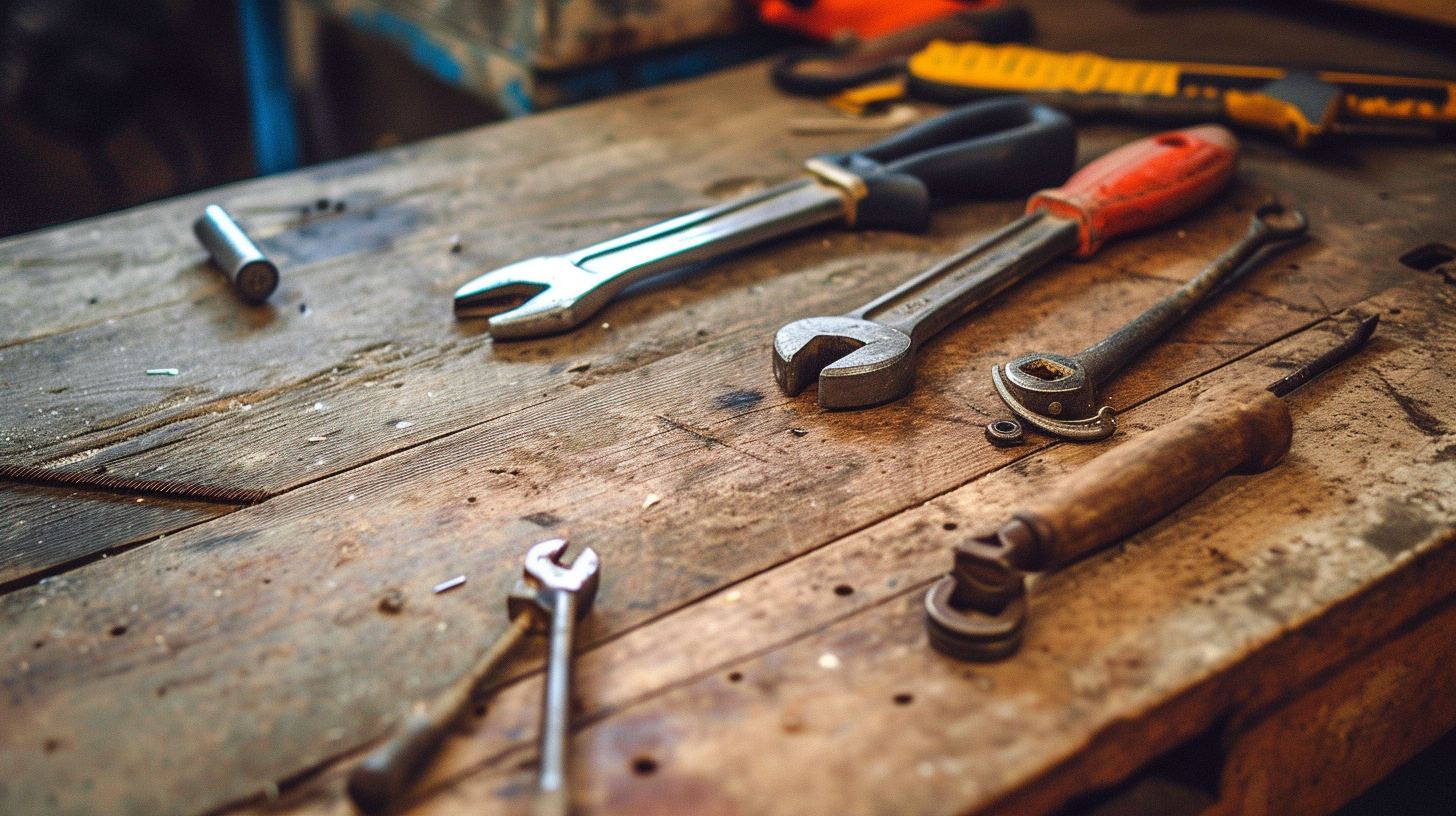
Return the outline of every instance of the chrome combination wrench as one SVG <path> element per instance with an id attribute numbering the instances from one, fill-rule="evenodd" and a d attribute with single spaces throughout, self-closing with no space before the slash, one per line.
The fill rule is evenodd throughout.
<path id="1" fill-rule="evenodd" d="M 861 150 L 845 154 L 818 156 L 805 162 L 806 177 L 720 205 L 714 206 L 564 255 L 524 260 L 482 275 L 458 288 L 453 300 L 457 317 L 489 316 L 489 330 L 495 340 L 522 339 L 565 332 L 581 324 L 629 285 L 665 271 L 709 260 L 803 229 L 838 221 L 851 228 L 922 231 L 928 227 L 931 202 L 986 197 L 1015 197 L 1064 181 L 1075 163 L 1076 139 L 1073 123 L 1060 112 L 1018 97 L 1006 97 L 964 106 Z"/>

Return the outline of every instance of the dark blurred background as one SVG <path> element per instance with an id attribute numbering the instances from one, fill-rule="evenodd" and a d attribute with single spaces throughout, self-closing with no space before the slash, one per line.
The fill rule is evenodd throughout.
<path id="1" fill-rule="evenodd" d="M 238 8 L 234 2 L 186 2 L 179 0 L 0 0 L 0 235 L 13 234 L 254 176 L 255 169 Z M 304 131 L 326 121 L 328 133 L 301 133 L 302 163 L 315 163 L 500 119 L 495 107 L 461 89 L 438 80 L 390 45 L 325 17 L 318 35 L 321 69 L 315 98 L 299 98 L 295 105 L 327 104 L 327 114 L 297 117 Z"/>

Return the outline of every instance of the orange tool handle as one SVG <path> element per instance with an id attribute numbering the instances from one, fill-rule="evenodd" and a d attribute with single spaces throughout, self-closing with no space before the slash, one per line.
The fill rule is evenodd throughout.
<path id="1" fill-rule="evenodd" d="M 1038 192 L 1028 202 L 1027 213 L 1042 211 L 1080 223 L 1080 243 L 1073 255 L 1084 258 L 1096 252 L 1107 238 L 1159 225 L 1195 209 L 1221 190 L 1234 174 L 1239 144 L 1234 136 L 1222 126 L 1206 125 L 1154 135 L 1124 146 L 1095 160 L 1077 172 L 1062 187 Z"/>

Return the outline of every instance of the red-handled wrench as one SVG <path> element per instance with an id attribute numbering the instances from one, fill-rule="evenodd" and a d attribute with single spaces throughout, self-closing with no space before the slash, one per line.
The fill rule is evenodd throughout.
<path id="1" fill-rule="evenodd" d="M 1164 133 L 1126 145 L 1088 164 L 1060 188 L 1038 192 L 1029 199 L 1026 215 L 867 305 L 844 316 L 807 318 L 788 324 L 778 331 L 774 345 L 774 372 L 781 389 L 794 396 L 818 378 L 818 404 L 831 409 L 860 408 L 903 397 L 913 386 L 915 350 L 926 340 L 974 308 L 1053 259 L 1066 254 L 1087 258 L 1111 237 L 1165 223 L 1198 207 L 1219 191 L 1233 176 L 1239 144 L 1225 128 L 1209 125 Z"/>

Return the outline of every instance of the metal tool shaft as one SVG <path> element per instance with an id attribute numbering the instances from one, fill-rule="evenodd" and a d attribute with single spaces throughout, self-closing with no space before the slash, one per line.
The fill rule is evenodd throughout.
<path id="1" fill-rule="evenodd" d="M 573 592 L 559 589 L 554 591 L 552 621 L 541 731 L 539 793 L 535 808 L 535 816 L 565 816 L 569 806 L 566 775 L 566 759 L 571 693 L 571 664 L 575 617 L 575 598 Z"/>
<path id="2" fill-rule="evenodd" d="M 847 316 L 871 320 L 901 332 L 911 339 L 912 348 L 916 348 L 960 317 L 1058 256 L 1068 253 L 1078 245 L 1078 224 L 1072 220 L 1035 212 L 1021 217 L 979 242 L 949 258 L 892 291 Z"/>
<path id="3" fill-rule="evenodd" d="M 1277 205 L 1266 205 L 1256 212 L 1244 237 L 1176 291 L 1115 332 L 1074 357 L 1083 367 L 1088 378 L 1097 385 L 1103 382 L 1152 344 L 1192 310 L 1230 275 L 1238 270 L 1258 252 L 1275 241 L 1291 239 L 1302 234 L 1306 224 L 1304 215 L 1297 210 L 1293 211 L 1296 227 L 1280 229 L 1272 228 L 1263 217 L 1283 212 L 1283 208 Z"/>
<path id="4" fill-rule="evenodd" d="M 845 217 L 847 210 L 846 193 L 812 179 L 801 179 L 742 200 L 701 210 L 564 256 L 583 269 L 603 276 L 603 280 L 617 279 L 619 289 L 663 271 L 714 258 L 787 234 Z"/>
<path id="5" fill-rule="evenodd" d="M 1041 351 L 1025 354 L 992 369 L 993 385 L 1009 409 L 1022 421 L 1045 432 L 1064 438 L 1087 441 L 1105 438 L 1115 431 L 1115 413 L 1110 406 L 1099 406 L 1099 389 L 1109 378 L 1168 331 L 1174 325 L 1252 261 L 1263 250 L 1282 243 L 1287 246 L 1303 235 L 1308 225 L 1304 212 L 1269 203 L 1255 211 L 1245 236 L 1183 286 L 1114 333 L 1074 356 Z M 1283 223 L 1272 222 L 1271 217 L 1288 219 Z"/>
<path id="6" fill-rule="evenodd" d="M 502 635 L 484 652 L 464 675 L 429 702 L 425 710 L 411 713 L 397 735 L 376 749 L 352 770 L 347 785 L 348 793 L 358 807 L 366 813 L 376 813 L 388 811 L 404 793 L 412 777 L 417 774 L 439 747 L 449 728 L 485 677 L 489 675 L 530 629 L 533 619 L 528 615 L 518 615 Z"/>
<path id="7" fill-rule="evenodd" d="M 1266 388 L 1277 397 L 1283 398 L 1349 357 L 1364 346 L 1374 332 L 1379 320 L 1379 313 L 1363 320 L 1342 344 L 1328 351 L 1303 367 L 1273 383 Z"/>

